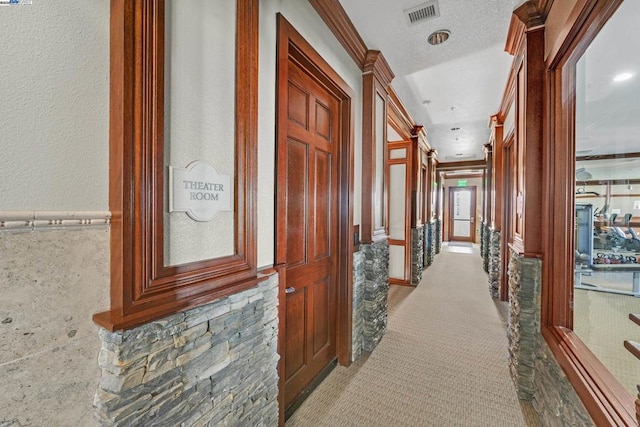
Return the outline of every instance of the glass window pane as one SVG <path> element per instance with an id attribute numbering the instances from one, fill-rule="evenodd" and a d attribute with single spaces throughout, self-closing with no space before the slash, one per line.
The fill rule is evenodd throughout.
<path id="1" fill-rule="evenodd" d="M 636 386 L 640 373 L 640 364 L 623 346 L 624 340 L 636 340 L 640 333 L 639 327 L 628 319 L 629 313 L 640 313 L 640 238 L 640 124 L 640 35 L 640 29 L 636 23 L 640 15 L 640 2 L 625 1 L 601 31 L 576 65 L 576 154 L 575 256 L 574 331 L 633 396 L 637 393 Z"/>

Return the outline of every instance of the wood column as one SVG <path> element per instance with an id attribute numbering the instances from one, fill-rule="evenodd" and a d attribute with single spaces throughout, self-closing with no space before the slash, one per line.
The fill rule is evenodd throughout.
<path id="1" fill-rule="evenodd" d="M 383 179 L 386 161 L 387 119 L 388 87 L 394 76 L 389 66 L 381 52 L 376 50 L 369 50 L 366 55 L 363 71 L 363 102 L 362 177 L 362 206 L 361 231 L 360 242 L 367 244 L 379 238 L 385 238 L 388 233 L 386 201 Z M 378 156 L 383 156 L 382 163 L 377 158 Z M 376 215 L 380 216 L 376 222 Z M 381 107 L 383 111 L 378 111 Z"/>

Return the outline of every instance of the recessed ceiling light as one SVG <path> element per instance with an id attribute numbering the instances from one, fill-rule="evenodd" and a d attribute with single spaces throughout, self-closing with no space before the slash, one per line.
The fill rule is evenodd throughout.
<path id="1" fill-rule="evenodd" d="M 635 75 L 632 73 L 624 72 L 626 73 L 621 73 L 615 76 L 613 79 L 614 82 L 622 82 L 630 79 Z"/>
<path id="2" fill-rule="evenodd" d="M 441 30 L 436 31 L 429 35 L 428 40 L 429 44 L 433 45 L 437 45 L 441 44 L 445 42 L 450 38 L 451 32 L 448 30 L 443 29 Z"/>

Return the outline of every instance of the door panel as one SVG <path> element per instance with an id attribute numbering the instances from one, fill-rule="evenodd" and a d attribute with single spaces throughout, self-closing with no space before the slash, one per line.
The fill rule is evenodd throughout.
<path id="1" fill-rule="evenodd" d="M 290 139 L 287 140 L 287 200 L 292 202 L 287 202 L 287 265 L 292 267 L 298 265 L 304 264 L 306 260 L 307 235 L 307 209 L 305 201 L 309 198 L 307 197 L 308 153 L 308 148 L 306 144 Z"/>
<path id="2" fill-rule="evenodd" d="M 313 312 L 314 325 L 313 326 L 314 331 L 313 346 L 313 354 L 316 355 L 329 344 L 329 337 L 330 301 L 330 293 L 331 289 L 329 276 L 326 278 L 315 283 L 313 293 L 314 297 Z"/>
<path id="3" fill-rule="evenodd" d="M 285 194 L 287 219 L 287 244 L 285 317 L 284 334 L 286 344 L 284 382 L 284 395 L 285 407 L 289 407 L 296 399 L 336 356 L 336 328 L 337 298 L 336 287 L 337 267 L 338 185 L 337 144 L 331 143 L 337 140 L 339 129 L 339 103 L 328 92 L 294 64 L 289 62 L 288 102 L 287 148 L 284 152 L 287 158 L 278 160 L 280 165 L 287 165 Z"/>
<path id="4" fill-rule="evenodd" d="M 287 337 L 285 353 L 285 368 L 289 377 L 293 377 L 306 363 L 305 356 L 307 351 L 300 351 L 300 348 L 304 348 L 306 343 L 305 337 L 306 323 L 306 318 L 305 314 L 307 310 L 305 306 L 307 301 L 306 292 L 304 288 L 287 296 L 286 312 L 285 321 L 288 326 L 287 329 L 288 336 Z"/>
<path id="5" fill-rule="evenodd" d="M 475 239 L 475 214 L 476 208 L 475 187 L 452 187 L 449 191 L 449 217 L 449 241 L 464 241 L 473 242 Z"/>
<path id="6" fill-rule="evenodd" d="M 330 255 L 330 246 L 331 236 L 330 231 L 331 219 L 330 204 L 327 199 L 330 194 L 332 184 L 331 179 L 331 154 L 316 150 L 315 155 L 315 184 L 315 217 L 314 238 L 315 244 L 314 259 L 325 258 Z"/>

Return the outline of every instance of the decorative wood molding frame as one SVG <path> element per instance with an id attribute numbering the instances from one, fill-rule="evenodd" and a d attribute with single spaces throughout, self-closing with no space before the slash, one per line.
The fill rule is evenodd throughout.
<path id="1" fill-rule="evenodd" d="M 364 69 L 366 62 L 366 57 L 369 50 L 355 27 L 346 13 L 338 0 L 309 0 L 309 2 L 327 25 L 360 69 Z"/>
<path id="2" fill-rule="evenodd" d="M 405 165 L 405 175 L 404 179 L 405 197 L 403 198 L 405 205 L 405 214 L 403 232 L 403 239 L 394 238 L 390 235 L 388 240 L 389 246 L 403 246 L 405 258 L 404 256 L 403 279 L 389 277 L 389 283 L 397 285 L 407 286 L 411 286 L 411 229 L 412 225 L 411 220 L 415 221 L 414 215 L 412 207 L 415 205 L 415 197 L 411 198 L 412 186 L 412 180 L 413 170 L 412 166 L 415 162 L 415 145 L 413 140 L 410 138 L 404 141 L 396 141 L 388 143 L 386 149 L 389 152 L 395 150 L 405 150 L 405 157 L 399 158 L 392 158 L 387 154 L 388 159 L 385 165 L 385 180 L 390 183 L 390 171 L 392 166 Z M 387 203 L 387 218 L 391 218 L 390 213 L 391 206 Z"/>
<path id="3" fill-rule="evenodd" d="M 102 227 L 109 226 L 111 222 L 111 212 L 107 211 L 4 211 L 0 211 L 0 232 L 5 231 L 17 232 L 20 231 L 38 231 L 81 228 L 94 227 Z"/>
<path id="4" fill-rule="evenodd" d="M 94 315 L 95 322 L 111 331 L 133 327 L 191 307 L 197 306 L 253 286 L 257 283 L 256 252 L 256 175 L 258 63 L 258 0 L 237 0 L 236 45 L 235 148 L 236 152 L 235 179 L 235 255 L 168 267 L 164 266 L 164 129 L 164 0 L 111 0 L 111 38 L 110 177 L 110 208 L 113 214 L 111 232 L 111 310 Z"/>

